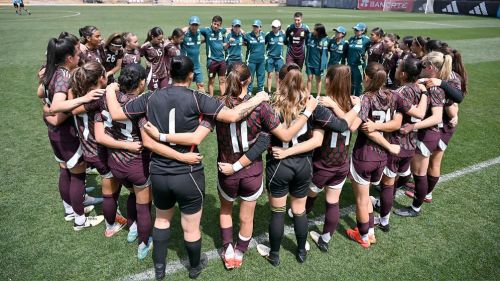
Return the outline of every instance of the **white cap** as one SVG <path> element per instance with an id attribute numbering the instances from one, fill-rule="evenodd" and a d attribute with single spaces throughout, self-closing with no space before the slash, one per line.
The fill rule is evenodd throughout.
<path id="1" fill-rule="evenodd" d="M 271 26 L 274 27 L 281 27 L 281 22 L 278 20 L 273 20 Z"/>

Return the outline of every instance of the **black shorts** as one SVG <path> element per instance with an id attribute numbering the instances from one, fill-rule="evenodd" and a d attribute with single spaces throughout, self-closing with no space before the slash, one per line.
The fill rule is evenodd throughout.
<path id="1" fill-rule="evenodd" d="M 16 8 L 18 8 L 18 4 L 17 3 L 13 3 L 13 6 Z"/>
<path id="2" fill-rule="evenodd" d="M 184 214 L 194 214 L 201 210 L 205 195 L 205 179 L 203 169 L 195 172 L 176 175 L 169 175 L 151 174 L 151 179 L 153 198 L 155 206 L 159 209 L 166 210 L 174 207 L 175 203 L 178 203 L 180 211 Z"/>
<path id="3" fill-rule="evenodd" d="M 292 197 L 301 198 L 307 196 L 312 177 L 312 161 L 311 157 L 294 157 L 281 160 L 282 161 L 273 159 L 267 162 L 266 171 L 266 187 L 273 197 L 277 198 L 285 196 L 289 193 Z"/>
<path id="4" fill-rule="evenodd" d="M 21 3 L 19 4 L 22 9 L 24 7 L 24 3 Z"/>

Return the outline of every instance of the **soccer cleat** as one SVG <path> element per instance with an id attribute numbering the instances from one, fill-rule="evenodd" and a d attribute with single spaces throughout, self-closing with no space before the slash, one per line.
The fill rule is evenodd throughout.
<path id="1" fill-rule="evenodd" d="M 408 207 L 397 209 L 393 212 L 397 215 L 405 217 L 416 217 L 420 215 L 420 211 L 418 212 L 413 209 L 412 206 L 408 206 Z"/>
<path id="2" fill-rule="evenodd" d="M 424 202 L 428 203 L 432 203 L 432 194 L 427 194 L 425 198 L 424 197 Z M 405 191 L 405 195 L 410 198 L 415 198 L 415 193 L 412 191 Z"/>
<path id="3" fill-rule="evenodd" d="M 221 254 L 221 257 L 224 263 L 225 268 L 229 270 L 234 268 L 234 260 L 235 252 L 232 244 L 230 243 L 224 248 Z"/>
<path id="4" fill-rule="evenodd" d="M 136 240 L 138 236 L 138 232 L 137 229 L 135 230 L 129 230 L 128 234 L 127 235 L 127 242 L 131 243 L 135 241 Z"/>
<path id="5" fill-rule="evenodd" d="M 354 241 L 358 243 L 364 248 L 369 248 L 370 246 L 370 241 L 365 241 L 362 239 L 360 234 L 357 228 L 353 229 L 348 229 L 346 232 L 349 238 Z"/>
<path id="6" fill-rule="evenodd" d="M 307 250 L 305 249 L 297 249 L 296 254 L 296 258 L 299 263 L 304 263 L 306 261 L 307 257 Z"/>
<path id="7" fill-rule="evenodd" d="M 376 244 L 377 242 L 375 235 L 376 234 L 369 234 L 368 236 L 370 244 L 370 245 L 372 244 Z"/>
<path id="8" fill-rule="evenodd" d="M 384 225 L 381 224 L 381 218 L 379 216 L 375 216 L 377 217 L 374 217 L 374 224 L 378 226 L 378 228 L 379 228 L 384 232 L 389 232 L 390 228 L 390 224 Z"/>
<path id="9" fill-rule="evenodd" d="M 200 264 L 196 267 L 190 267 L 189 270 L 189 278 L 191 279 L 195 279 L 200 275 L 203 270 L 208 264 L 208 259 L 206 255 L 204 254 L 203 253 L 200 259 Z"/>
<path id="10" fill-rule="evenodd" d="M 74 213 L 65 213 L 65 218 L 64 216 L 65 221 L 72 221 L 76 217 L 76 213 L 72 212 Z M 91 212 L 94 208 L 94 206 L 93 205 L 89 205 L 84 208 L 84 213 L 87 214 Z"/>
<path id="11" fill-rule="evenodd" d="M 311 237 L 318 247 L 322 252 L 328 252 L 329 244 L 323 240 L 322 236 L 318 233 L 314 231 L 309 232 L 309 233 Z"/>
<path id="12" fill-rule="evenodd" d="M 233 262 L 234 268 L 240 268 L 242 266 L 244 253 L 237 249 L 235 251 Z"/>
<path id="13" fill-rule="evenodd" d="M 262 244 L 258 244 L 257 246 L 257 250 L 259 254 L 265 258 L 270 264 L 276 267 L 279 266 L 280 262 L 280 260 L 279 255 L 277 255 L 270 253 L 270 248 Z"/>
<path id="14" fill-rule="evenodd" d="M 90 196 L 87 194 L 85 194 L 83 205 L 86 206 L 90 205 L 94 205 L 101 204 L 103 202 L 103 198 L 101 197 L 94 197 Z"/>
<path id="15" fill-rule="evenodd" d="M 415 190 L 415 184 L 410 182 L 408 182 L 403 185 L 399 186 L 400 189 L 413 190 Z"/>
<path id="16" fill-rule="evenodd" d="M 151 250 L 153 246 L 153 242 L 152 237 L 149 237 L 148 243 L 146 246 L 143 241 L 138 247 L 137 254 L 137 256 L 139 260 L 143 260 L 148 254 L 150 250 Z"/>
<path id="17" fill-rule="evenodd" d="M 161 280 L 165 278 L 165 274 L 166 264 L 154 264 L 155 275 L 155 279 L 157 280 Z"/>
<path id="18" fill-rule="evenodd" d="M 86 194 L 90 193 L 95 190 L 95 187 L 86 187 L 85 189 L 85 193 L 88 193 Z"/>
<path id="19" fill-rule="evenodd" d="M 105 237 L 109 238 L 113 236 L 121 230 L 125 225 L 118 222 L 115 222 L 111 228 L 110 229 L 106 229 L 104 234 L 105 236 Z"/>
<path id="20" fill-rule="evenodd" d="M 290 207 L 287 211 L 287 213 L 290 219 L 291 217 L 293 219 L 294 216 L 291 208 Z"/>
<path id="21" fill-rule="evenodd" d="M 86 218 L 85 222 L 81 225 L 74 223 L 74 229 L 75 231 L 79 231 L 85 228 L 86 228 L 98 225 L 104 220 L 104 216 L 101 215 L 93 217 L 93 216 L 86 217 Z"/>
<path id="22" fill-rule="evenodd" d="M 117 222 L 123 225 L 126 225 L 127 223 L 127 219 L 125 218 L 121 215 L 117 213 L 115 218 L 115 222 Z"/>
<path id="23" fill-rule="evenodd" d="M 378 212 L 380 212 L 380 200 L 372 196 L 370 196 L 370 200 L 374 210 Z"/>

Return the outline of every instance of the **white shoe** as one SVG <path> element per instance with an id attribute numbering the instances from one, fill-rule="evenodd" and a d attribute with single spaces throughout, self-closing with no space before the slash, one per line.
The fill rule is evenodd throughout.
<path id="1" fill-rule="evenodd" d="M 102 215 L 101 215 L 93 217 L 93 216 L 86 217 L 86 221 L 81 225 L 74 223 L 74 229 L 75 231 L 79 231 L 85 228 L 86 228 L 99 225 L 103 220 L 104 222 L 104 216 Z"/>
<path id="2" fill-rule="evenodd" d="M 104 232 L 105 237 L 109 238 L 113 236 L 117 233 L 124 227 L 125 227 L 125 224 L 122 224 L 118 222 L 115 222 L 111 228 L 105 230 L 105 234 Z"/>
<path id="3" fill-rule="evenodd" d="M 378 205 L 379 207 L 380 202 L 381 201 L 373 196 L 370 196 L 370 200 L 373 207 L 373 208 L 377 208 Z"/>
<path id="4" fill-rule="evenodd" d="M 305 244 L 305 249 L 306 251 L 310 251 L 310 247 L 311 249 L 310 244 L 307 240 Z"/>
<path id="5" fill-rule="evenodd" d="M 291 208 L 290 207 L 287 211 L 288 216 L 291 218 L 295 217 L 294 216 Z"/>
<path id="6" fill-rule="evenodd" d="M 374 216 L 374 225 L 379 225 L 381 220 L 380 216 Z"/>
<path id="7" fill-rule="evenodd" d="M 257 250 L 260 255 L 264 257 L 269 255 L 270 251 L 270 247 L 267 246 L 263 244 L 258 244 L 257 246 Z"/>
<path id="8" fill-rule="evenodd" d="M 72 221 L 76 217 L 76 213 L 72 212 L 74 213 L 65 214 L 65 218 L 64 216 L 65 221 Z M 94 208 L 94 205 L 90 205 L 85 207 L 84 208 L 84 213 L 87 214 L 91 212 Z"/>

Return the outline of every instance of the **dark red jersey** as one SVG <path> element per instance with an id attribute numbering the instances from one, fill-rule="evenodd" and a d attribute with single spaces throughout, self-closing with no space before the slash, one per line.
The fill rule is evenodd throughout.
<path id="1" fill-rule="evenodd" d="M 105 60 L 105 53 L 103 45 L 99 45 L 99 46 L 93 49 L 89 49 L 86 45 L 81 44 L 80 47 L 81 52 L 80 55 L 80 59 L 83 63 L 92 62 L 94 61 L 103 64 Z"/>
<path id="2" fill-rule="evenodd" d="M 285 31 L 285 42 L 288 47 L 287 52 L 287 56 L 291 56 L 295 58 L 305 58 L 305 43 L 310 33 L 309 27 L 302 23 L 300 27 L 296 27 L 295 24 L 291 24 Z"/>
<path id="3" fill-rule="evenodd" d="M 152 78 L 157 79 L 161 79 L 167 77 L 168 75 L 164 57 L 165 53 L 165 47 L 163 43 L 158 45 L 154 46 L 149 42 L 145 42 L 139 50 L 140 54 L 145 57 L 148 62 L 148 70 L 151 69 L 152 74 Z"/>
<path id="4" fill-rule="evenodd" d="M 170 76 L 171 64 L 171 59 L 176 56 L 179 56 L 181 53 L 180 45 L 176 45 L 169 41 L 167 41 L 165 45 L 165 53 L 164 57 L 165 65 L 167 70 L 168 76 Z"/>
<path id="5" fill-rule="evenodd" d="M 85 158 L 91 158 L 99 156 L 101 151 L 105 150 L 105 148 L 97 143 L 95 136 L 95 130 L 94 126 L 95 118 L 96 113 L 98 112 L 103 103 L 105 103 L 105 97 L 101 97 L 101 98 L 95 101 L 83 105 L 86 112 L 74 116 L 75 123 L 78 130 L 78 133 L 83 150 L 83 154 Z"/>
<path id="6" fill-rule="evenodd" d="M 125 50 L 122 62 L 122 69 L 129 65 L 134 64 L 140 64 L 141 62 L 141 56 L 138 49 L 134 49 L 130 51 Z"/>
<path id="7" fill-rule="evenodd" d="M 374 62 L 381 63 L 382 63 L 382 61 L 384 53 L 384 49 L 383 42 L 379 42 L 377 43 L 372 43 L 368 50 L 368 58 L 367 62 L 370 63 Z"/>

